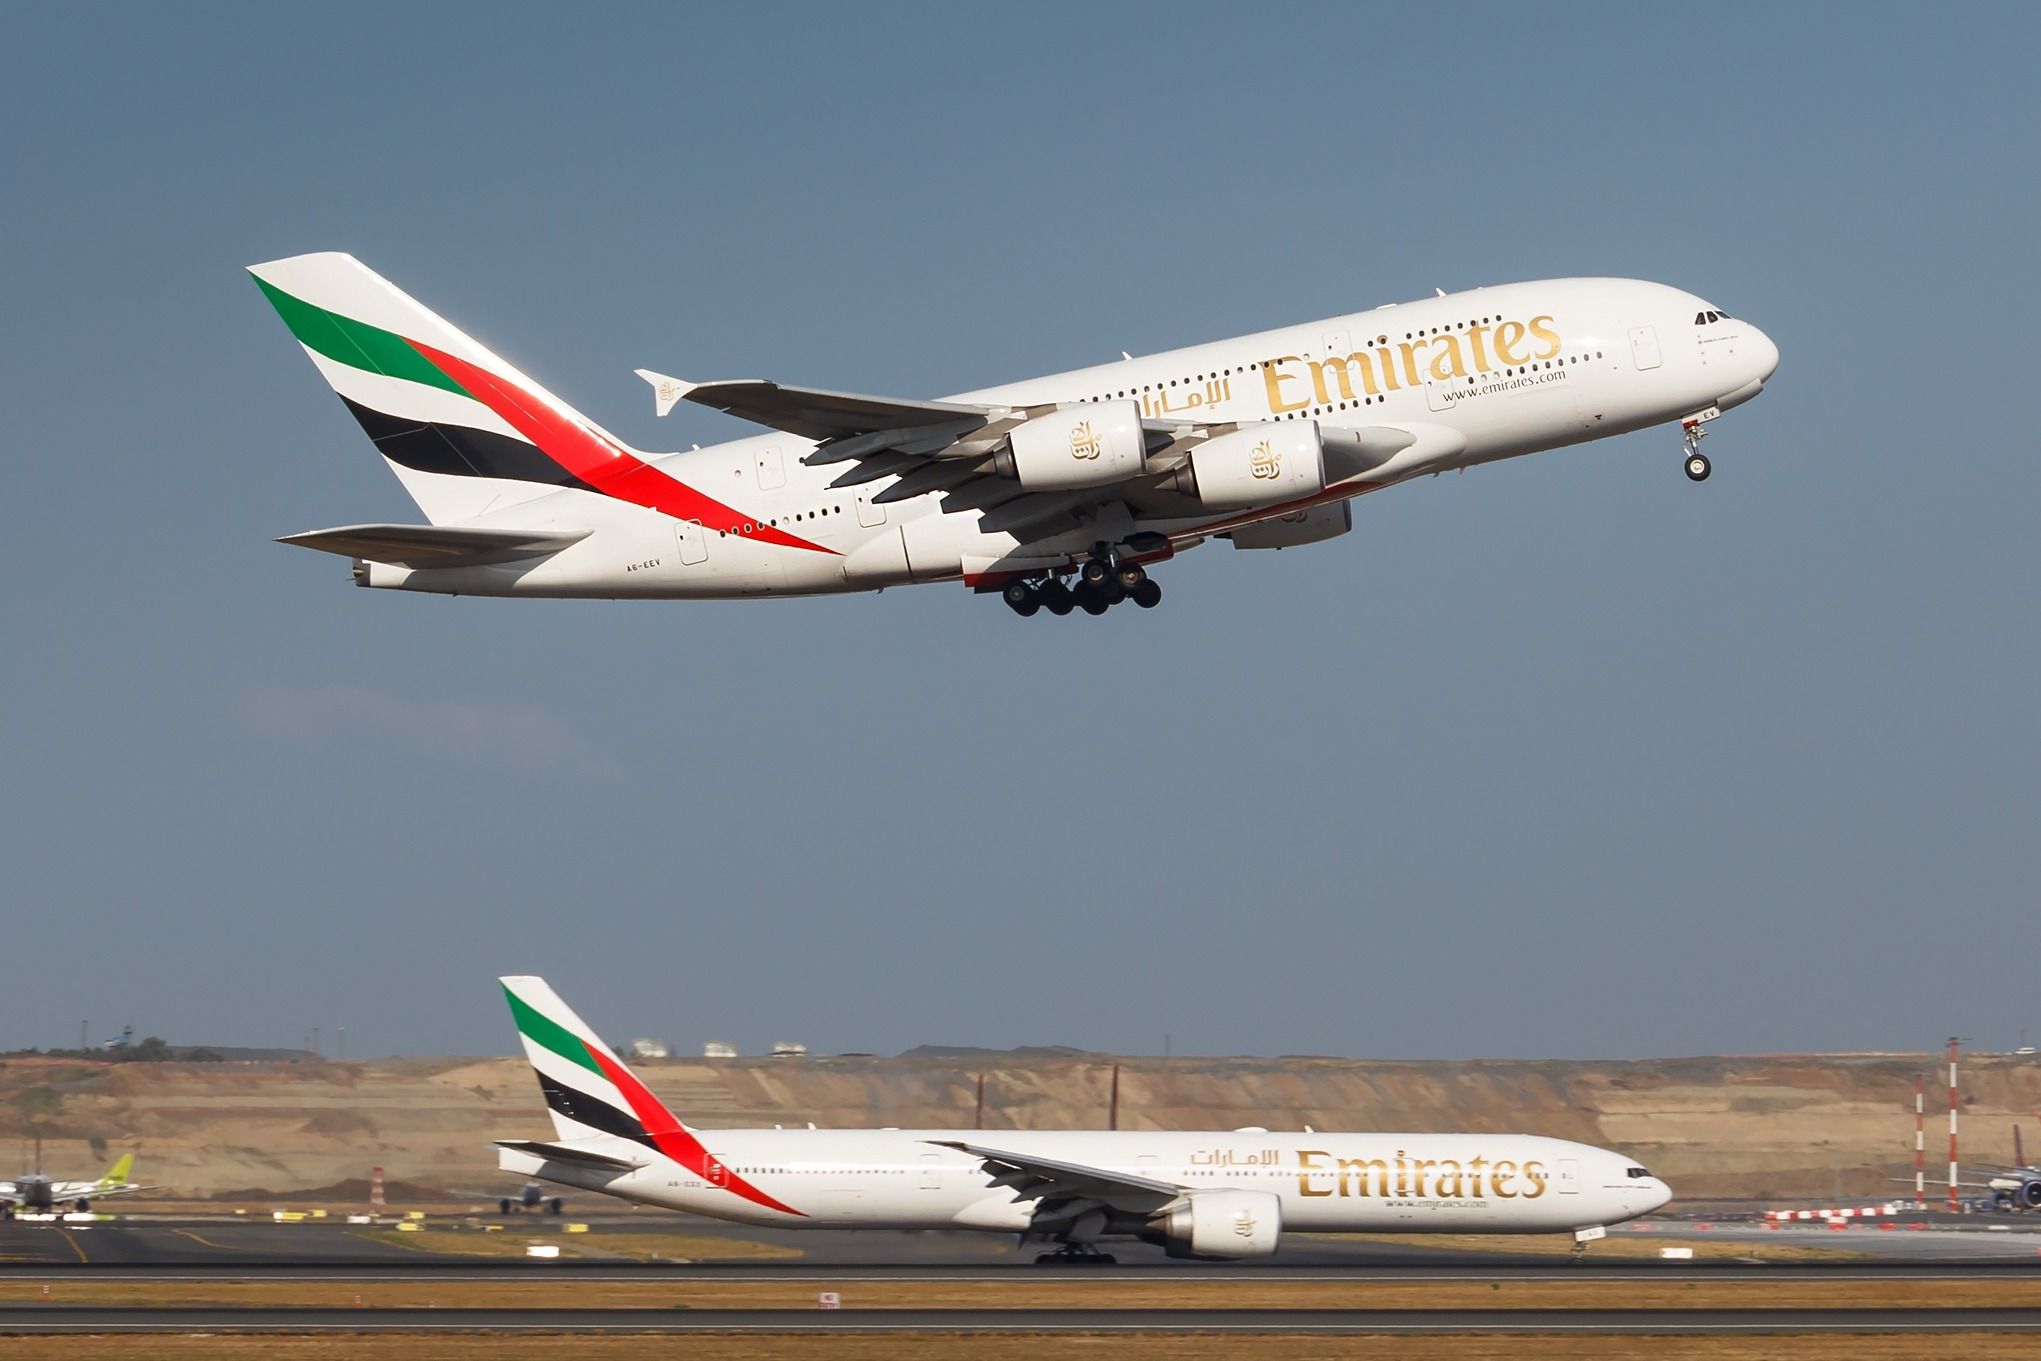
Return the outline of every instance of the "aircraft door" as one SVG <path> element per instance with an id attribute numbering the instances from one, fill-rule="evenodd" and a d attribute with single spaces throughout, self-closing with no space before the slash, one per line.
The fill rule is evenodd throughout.
<path id="1" fill-rule="evenodd" d="M 884 525 L 886 521 L 886 506 L 882 503 L 874 503 L 871 499 L 871 491 L 862 488 L 854 490 L 854 498 L 858 523 L 864 527 L 876 527 Z"/>
<path id="2" fill-rule="evenodd" d="M 729 1183 L 729 1173 L 727 1167 L 718 1160 L 712 1156 L 706 1159 L 705 1178 L 709 1184 L 719 1187 L 726 1187 Z"/>
<path id="3" fill-rule="evenodd" d="M 1579 1164 L 1577 1159 L 1565 1158 L 1556 1161 L 1556 1174 L 1555 1178 L 1558 1192 L 1562 1194 L 1577 1194 L 1579 1190 Z"/>
<path id="4" fill-rule="evenodd" d="M 687 520 L 676 523 L 676 535 L 680 562 L 684 565 L 697 565 L 705 561 L 708 553 L 708 537 L 700 520 Z"/>
<path id="5" fill-rule="evenodd" d="M 924 1153 L 919 1156 L 919 1186 L 922 1191 L 935 1191 L 941 1189 L 940 1170 L 941 1155 L 934 1153 Z"/>
<path id="6" fill-rule="evenodd" d="M 1629 329 L 1629 336 L 1636 370 L 1644 371 L 1659 368 L 1663 360 L 1654 326 L 1642 326 Z"/>
<path id="7" fill-rule="evenodd" d="M 785 486 L 785 473 L 780 451 L 775 447 L 756 451 L 754 461 L 757 484 L 760 490 L 775 490 Z"/>

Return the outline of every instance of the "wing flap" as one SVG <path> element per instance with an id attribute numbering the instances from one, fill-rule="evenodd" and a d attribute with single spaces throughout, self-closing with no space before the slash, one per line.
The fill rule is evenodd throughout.
<path id="1" fill-rule="evenodd" d="M 587 537 L 590 530 L 529 530 L 386 524 L 362 524 L 312 531 L 281 537 L 278 542 L 348 557 L 413 568 L 484 565 L 552 554 Z"/>
<path id="2" fill-rule="evenodd" d="M 1050 1202 L 1084 1199 L 1140 1211 L 1153 1210 L 1180 1198 L 1190 1189 L 1180 1185 L 1129 1173 L 1014 1152 L 959 1141 L 931 1140 L 931 1144 L 960 1151 L 978 1160 L 991 1175 L 994 1186 L 1013 1188 L 1018 1198 Z"/>

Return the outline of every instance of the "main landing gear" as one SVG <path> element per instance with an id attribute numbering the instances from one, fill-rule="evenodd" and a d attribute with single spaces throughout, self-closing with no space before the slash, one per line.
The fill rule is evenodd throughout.
<path id="1" fill-rule="evenodd" d="M 1711 461 L 1700 452 L 1701 442 L 1707 433 L 1706 422 L 1710 417 L 1710 412 L 1682 421 L 1683 441 L 1686 452 L 1685 472 L 1689 480 L 1697 483 L 1705 481 L 1711 473 Z"/>
<path id="2" fill-rule="evenodd" d="M 1161 603 L 1162 590 L 1139 563 L 1119 561 L 1109 548 L 1102 547 L 1079 568 L 1074 586 L 1054 574 L 1035 580 L 1014 580 L 1001 589 L 1006 604 L 1022 617 L 1030 617 L 1043 608 L 1060 617 L 1078 608 L 1093 616 L 1102 615 L 1114 605 L 1130 599 L 1140 608 L 1152 609 Z"/>
<path id="3" fill-rule="evenodd" d="M 1035 1265 L 1076 1266 L 1107 1266 L 1117 1264 L 1117 1259 L 1113 1255 L 1089 1246 L 1067 1243 L 1056 1251 L 1037 1254 Z"/>

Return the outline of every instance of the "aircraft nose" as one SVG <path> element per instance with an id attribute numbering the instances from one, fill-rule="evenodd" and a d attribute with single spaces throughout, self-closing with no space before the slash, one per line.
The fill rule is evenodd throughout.
<path id="1" fill-rule="evenodd" d="M 1750 348 L 1756 371 L 1756 380 L 1761 383 L 1768 381 L 1778 367 L 1780 356 L 1777 346 L 1765 333 L 1754 327 L 1750 327 Z"/>
<path id="2" fill-rule="evenodd" d="M 1668 1184 L 1657 1178 L 1651 1178 L 1644 1208 L 1645 1213 L 1654 1212 L 1672 1201 L 1673 1194 Z"/>

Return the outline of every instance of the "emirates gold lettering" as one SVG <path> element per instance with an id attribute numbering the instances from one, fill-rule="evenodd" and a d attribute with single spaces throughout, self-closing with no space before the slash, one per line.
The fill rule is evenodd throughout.
<path id="1" fill-rule="evenodd" d="M 1536 1199 L 1546 1193 L 1550 1180 L 1543 1164 L 1535 1160 L 1441 1159 L 1418 1159 L 1402 1148 L 1391 1158 L 1341 1157 L 1322 1149 L 1297 1151 L 1299 1195 L 1316 1198 L 1447 1199 L 1477 1198 Z"/>
<path id="2" fill-rule="evenodd" d="M 1300 361 L 1298 356 L 1290 355 L 1264 362 L 1262 366 L 1270 413 L 1277 414 L 1306 408 L 1311 404 L 1309 398 L 1301 397 L 1294 401 L 1284 401 L 1281 391 L 1281 383 L 1286 379 L 1295 378 L 1301 381 L 1301 376 L 1284 373 L 1282 365 Z"/>
<path id="3" fill-rule="evenodd" d="M 1081 421 L 1072 429 L 1070 437 L 1070 450 L 1073 458 L 1079 460 L 1096 460 L 1101 456 L 1102 443 L 1094 432 L 1091 421 Z"/>
<path id="4" fill-rule="evenodd" d="M 1344 356 L 1330 355 L 1320 360 L 1306 360 L 1295 354 L 1264 360 L 1261 365 L 1269 411 L 1273 416 L 1303 410 L 1313 405 L 1324 406 L 1423 385 L 1426 380 L 1445 382 L 1558 357 L 1564 346 L 1552 315 L 1540 314 L 1527 321 L 1506 320 L 1469 324 L 1463 333 L 1449 331 L 1393 343 L 1384 338 Z M 1290 397 L 1284 384 L 1309 382 L 1309 391 Z"/>
<path id="5" fill-rule="evenodd" d="M 1306 1197 L 1332 1197 L 1336 1191 L 1329 1188 L 1321 1189 L 1311 1186 L 1312 1175 L 1325 1169 L 1319 1169 L 1317 1159 L 1331 1159 L 1333 1155 L 1329 1151 L 1300 1149 L 1297 1154 L 1299 1162 L 1299 1195 Z M 1347 1194 L 1342 1176 L 1337 1194 Z"/>

